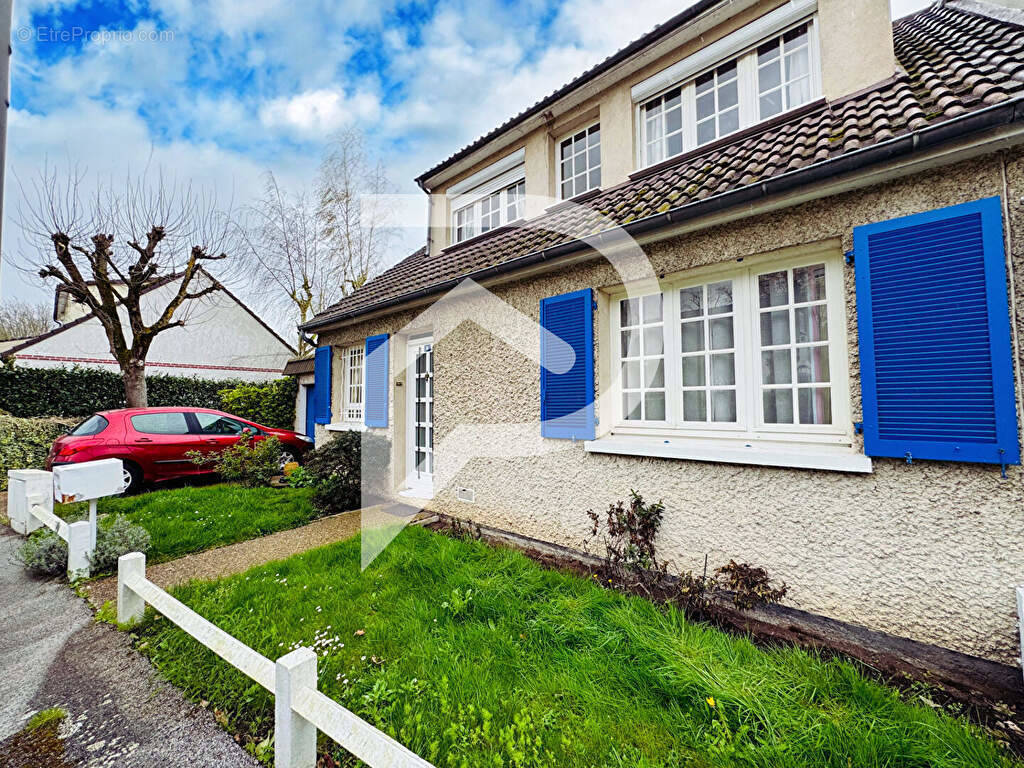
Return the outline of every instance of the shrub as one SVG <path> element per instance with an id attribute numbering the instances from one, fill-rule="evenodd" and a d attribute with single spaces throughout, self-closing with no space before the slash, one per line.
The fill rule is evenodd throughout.
<path id="1" fill-rule="evenodd" d="M 196 451 L 190 451 L 186 455 L 194 464 L 212 466 L 222 479 L 228 482 L 237 482 L 251 488 L 269 485 L 272 479 L 281 473 L 280 460 L 282 452 L 280 441 L 272 437 L 253 443 L 251 435 L 245 434 L 233 445 L 212 455 L 206 454 Z"/>
<path id="2" fill-rule="evenodd" d="M 150 534 L 141 526 L 131 523 L 124 515 L 117 515 L 110 520 L 104 520 L 97 530 L 97 546 L 90 559 L 91 573 L 95 574 L 114 571 L 117 567 L 118 559 L 123 555 L 134 552 L 146 553 L 150 549 L 151 543 Z"/>
<path id="3" fill-rule="evenodd" d="M 304 468 L 311 477 L 314 490 L 312 501 L 319 514 L 334 514 L 358 508 L 361 501 L 361 475 L 362 433 L 352 431 L 340 433 L 326 444 L 307 455 Z"/>
<path id="4" fill-rule="evenodd" d="M 7 470 L 29 468 L 42 469 L 48 452 L 54 440 L 73 425 L 73 421 L 57 419 L 31 419 L 17 418 L 6 415 L 0 415 L 0 489 L 7 489 Z"/>
<path id="5" fill-rule="evenodd" d="M 638 580 L 643 583 L 651 583 L 659 579 L 665 568 L 664 564 L 659 564 L 656 552 L 656 540 L 662 521 L 665 509 L 663 503 L 646 503 L 638 492 L 631 490 L 631 499 L 627 508 L 622 501 L 609 505 L 605 516 L 603 532 L 601 516 L 592 511 L 586 512 L 592 523 L 591 539 L 602 536 L 606 549 L 605 565 L 608 571 L 622 580 Z"/>
<path id="6" fill-rule="evenodd" d="M 15 416 L 29 418 L 86 416 L 98 411 L 126 407 L 122 377 L 116 372 L 82 367 L 42 369 L 15 366 L 0 366 L 0 407 Z M 158 374 L 147 377 L 149 406 L 209 407 L 220 410 L 222 403 L 220 392 L 230 387 L 243 385 L 241 381 L 200 379 L 196 377 L 179 377 Z"/>
<path id="7" fill-rule="evenodd" d="M 43 528 L 31 534 L 27 540 L 18 551 L 18 557 L 28 570 L 38 575 L 51 576 L 57 576 L 67 572 L 68 548 L 66 542 L 48 528 Z"/>
<path id="8" fill-rule="evenodd" d="M 292 429 L 295 423 L 296 407 L 297 381 L 293 376 L 261 384 L 246 384 L 230 389 L 220 390 L 221 409 L 245 419 L 274 428 Z"/>

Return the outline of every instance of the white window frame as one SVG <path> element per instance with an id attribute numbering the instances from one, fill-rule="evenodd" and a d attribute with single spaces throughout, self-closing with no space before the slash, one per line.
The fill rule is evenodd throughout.
<path id="1" fill-rule="evenodd" d="M 807 101 L 794 107 L 788 107 L 767 119 L 775 119 L 814 101 L 822 95 L 822 90 L 818 20 L 815 14 L 778 28 L 737 50 L 728 53 L 710 65 L 704 67 L 683 79 L 667 83 L 655 93 L 646 94 L 635 102 L 634 116 L 637 141 L 635 156 L 636 168 L 642 169 L 682 155 L 762 122 L 760 114 L 757 49 L 760 45 L 775 39 L 804 24 L 808 25 L 808 46 L 810 61 L 810 95 Z M 721 135 L 703 144 L 697 144 L 696 79 L 736 59 L 739 96 L 739 124 L 736 131 Z M 665 143 L 659 159 L 648 161 L 648 140 L 645 107 L 677 88 L 681 90 L 683 139 L 681 152 L 671 155 L 667 155 L 667 140 L 664 134 L 658 139 Z"/>
<path id="2" fill-rule="evenodd" d="M 456 245 L 506 225 L 517 219 L 510 218 L 512 213 L 522 214 L 525 196 L 525 149 L 520 149 L 479 172 L 451 186 L 446 193 L 449 204 L 450 220 L 450 245 Z M 488 217 L 484 219 L 484 200 L 488 202 Z"/>
<path id="3" fill-rule="evenodd" d="M 589 177 L 594 170 L 599 171 L 599 176 L 603 177 L 601 150 L 601 138 L 599 137 L 597 145 L 598 155 L 598 161 L 596 167 L 591 167 L 589 163 L 589 134 L 592 129 L 597 128 L 599 132 L 601 129 L 599 120 L 565 134 L 558 139 L 555 144 L 556 183 L 557 196 L 559 200 L 566 200 L 591 191 L 600 188 L 603 178 L 599 178 L 597 186 L 590 186 Z M 574 186 L 574 193 L 569 197 L 565 197 L 562 190 L 563 184 L 566 180 L 563 175 L 562 167 L 563 163 L 562 152 L 562 145 L 567 141 L 573 141 L 581 132 L 587 136 L 587 146 L 583 153 L 588 158 L 585 176 L 586 180 L 586 189 L 576 191 Z"/>
<path id="4" fill-rule="evenodd" d="M 716 265 L 666 277 L 659 282 L 664 298 L 665 337 L 666 419 L 660 423 L 625 420 L 621 384 L 621 354 L 619 301 L 629 297 L 624 287 L 608 293 L 607 349 L 611 350 L 608 369 L 612 383 L 606 393 L 610 404 L 602 409 L 602 416 L 609 419 L 611 435 L 668 438 L 710 438 L 719 445 L 758 443 L 805 443 L 849 447 L 852 443 L 849 396 L 849 367 L 846 327 L 846 299 L 842 256 L 831 250 L 815 249 L 804 254 L 786 257 L 752 257 L 739 264 Z M 825 263 L 832 424 L 765 424 L 762 417 L 762 378 L 757 275 Z M 685 288 L 729 279 L 733 281 L 733 316 L 737 409 L 737 423 L 710 422 L 698 423 L 682 421 L 681 357 L 679 291 Z M 794 401 L 794 417 L 798 419 L 798 406 Z"/>
<path id="5" fill-rule="evenodd" d="M 343 349 L 342 383 L 342 421 L 346 423 L 362 423 L 364 419 L 365 397 L 365 372 L 364 345 L 354 345 Z"/>

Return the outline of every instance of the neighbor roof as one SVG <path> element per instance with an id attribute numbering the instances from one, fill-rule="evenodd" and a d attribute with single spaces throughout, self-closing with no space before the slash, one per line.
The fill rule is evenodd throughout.
<path id="1" fill-rule="evenodd" d="M 313 356 L 302 357 L 290 359 L 286 364 L 282 372 L 283 376 L 313 374 L 315 367 L 315 362 Z"/>
<path id="2" fill-rule="evenodd" d="M 633 174 L 630 181 L 599 193 L 579 205 L 555 207 L 525 226 L 506 227 L 449 248 L 430 259 L 423 248 L 308 322 L 306 331 L 448 289 L 465 277 L 481 278 L 522 267 L 585 246 L 579 239 L 622 226 L 631 235 L 745 202 L 949 140 L 969 132 L 1024 119 L 1024 30 L 1019 22 L 1024 14 L 982 13 L 991 6 L 971 1 L 937 5 L 897 21 L 893 26 L 895 52 L 902 70 L 893 78 L 863 92 L 832 103 L 818 101 L 779 122 L 761 124 L 650 169 Z"/>

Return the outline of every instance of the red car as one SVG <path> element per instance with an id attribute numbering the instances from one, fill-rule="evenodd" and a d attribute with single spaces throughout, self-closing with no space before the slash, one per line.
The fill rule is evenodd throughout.
<path id="1" fill-rule="evenodd" d="M 220 411 L 198 408 L 165 408 L 126 409 L 98 412 L 55 441 L 47 457 L 46 467 L 117 457 L 124 462 L 127 491 L 137 490 L 145 483 L 164 481 L 211 473 L 210 465 L 196 465 L 185 455 L 189 452 L 196 451 L 213 454 L 233 445 L 244 435 L 250 434 L 256 442 L 273 436 L 281 442 L 281 465 L 300 458 L 314 446 L 310 438 L 290 430 L 269 428 Z"/>

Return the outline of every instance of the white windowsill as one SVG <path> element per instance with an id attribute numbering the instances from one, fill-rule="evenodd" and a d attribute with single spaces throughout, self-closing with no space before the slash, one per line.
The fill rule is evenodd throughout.
<path id="1" fill-rule="evenodd" d="M 586 452 L 739 464 L 861 473 L 872 473 L 872 463 L 869 457 L 851 450 L 824 446 L 780 447 L 778 443 L 770 445 L 759 445 L 738 441 L 725 444 L 710 444 L 701 440 L 624 436 L 611 436 L 584 442 Z"/>
<path id="2" fill-rule="evenodd" d="M 333 432 L 338 432 L 353 431 L 364 432 L 367 428 L 365 424 L 360 422 L 338 422 L 326 425 L 325 430 Z"/>
<path id="3" fill-rule="evenodd" d="M 409 498 L 421 500 L 432 500 L 434 497 L 434 493 L 432 489 L 416 488 L 407 488 L 400 491 L 398 495 L 405 498 Z"/>

